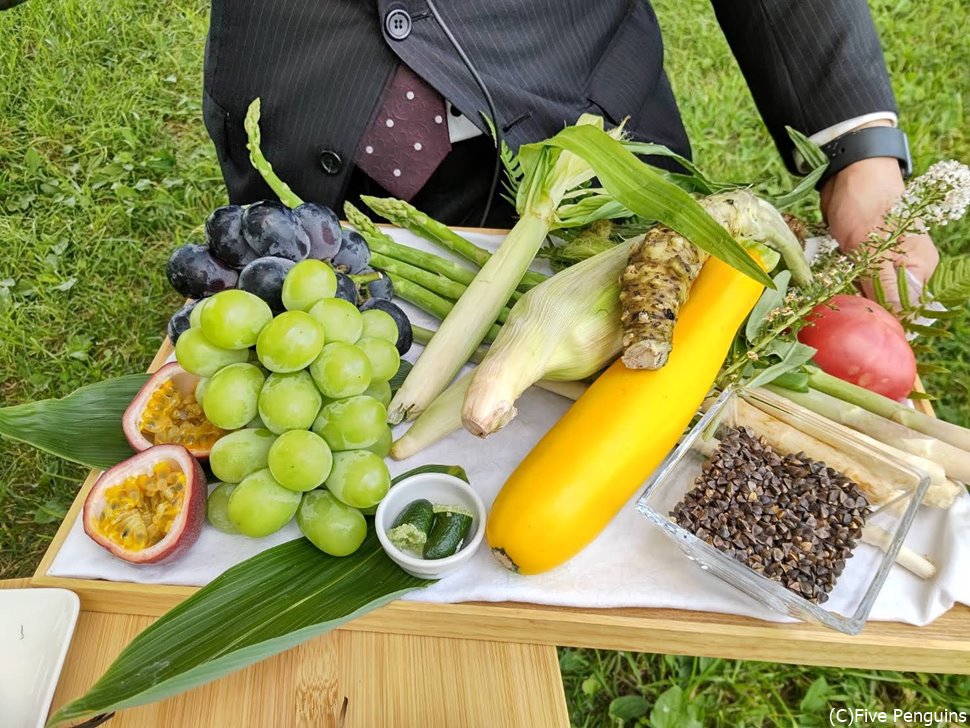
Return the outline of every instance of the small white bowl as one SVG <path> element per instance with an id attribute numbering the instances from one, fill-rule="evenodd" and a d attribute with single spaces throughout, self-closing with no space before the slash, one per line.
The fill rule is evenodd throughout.
<path id="1" fill-rule="evenodd" d="M 442 473 L 420 473 L 407 478 L 394 485 L 379 505 L 375 514 L 375 526 L 379 540 L 386 553 L 406 572 L 419 578 L 437 579 L 459 568 L 472 558 L 483 538 L 485 529 L 486 511 L 483 501 L 469 485 L 457 477 Z M 399 549 L 390 542 L 387 532 L 404 508 L 412 502 L 423 498 L 434 504 L 462 506 L 472 514 L 472 523 L 462 548 L 452 556 L 434 560 L 426 560 Z"/>

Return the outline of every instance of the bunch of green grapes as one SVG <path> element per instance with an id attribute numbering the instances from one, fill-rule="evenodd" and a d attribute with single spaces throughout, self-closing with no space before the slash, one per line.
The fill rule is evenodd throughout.
<path id="1" fill-rule="evenodd" d="M 286 310 L 274 316 L 267 302 L 241 289 L 221 291 L 194 307 L 189 327 L 176 341 L 176 357 L 182 368 L 201 377 L 195 393 L 207 418 L 216 426 L 231 431 L 213 445 L 209 462 L 214 475 L 222 482 L 208 497 L 209 522 L 220 530 L 261 538 L 278 530 L 295 517 L 303 534 L 321 550 L 340 557 L 355 552 L 366 536 L 365 514 L 372 514 L 391 486 L 385 459 L 391 448 L 391 432 L 386 422 L 386 408 L 392 396 L 389 381 L 399 369 L 398 326 L 391 314 L 376 308 L 361 312 L 354 304 L 334 296 L 338 281 L 332 267 L 320 260 L 305 260 L 294 265 L 283 280 L 282 299 Z"/>

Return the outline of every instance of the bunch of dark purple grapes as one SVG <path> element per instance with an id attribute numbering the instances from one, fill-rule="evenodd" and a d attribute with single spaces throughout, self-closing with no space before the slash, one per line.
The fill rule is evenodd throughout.
<path id="1" fill-rule="evenodd" d="M 286 273 L 298 262 L 309 258 L 325 261 L 333 267 L 338 281 L 336 296 L 355 304 L 362 310 L 378 308 L 390 314 L 398 325 L 399 335 L 397 347 L 402 355 L 410 348 L 412 341 L 411 325 L 403 311 L 391 301 L 394 293 L 390 278 L 370 266 L 371 252 L 364 238 L 354 231 L 341 228 L 336 214 L 327 207 L 309 201 L 293 209 L 273 200 L 264 200 L 247 206 L 229 205 L 215 209 L 205 223 L 206 244 L 188 243 L 177 248 L 169 258 L 166 271 L 169 282 L 176 291 L 193 300 L 173 315 L 168 324 L 168 335 L 173 344 L 190 325 L 190 315 L 197 301 L 229 288 L 243 289 L 266 301 L 275 312 L 283 311 L 282 288 Z"/>

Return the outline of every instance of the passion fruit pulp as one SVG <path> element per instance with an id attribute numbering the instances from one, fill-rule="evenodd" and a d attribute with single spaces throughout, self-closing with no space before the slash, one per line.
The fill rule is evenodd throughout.
<path id="1" fill-rule="evenodd" d="M 157 445 L 137 454 L 108 470 L 95 483 L 85 501 L 83 512 L 83 527 L 89 537 L 114 555 L 130 563 L 143 564 L 157 563 L 175 556 L 190 547 L 198 538 L 205 520 L 206 500 L 206 480 L 200 465 L 185 448 L 179 445 Z"/>
<path id="2" fill-rule="evenodd" d="M 228 433 L 209 422 L 200 403 L 196 400 L 195 391 L 200 378 L 186 371 L 176 362 L 170 362 L 154 373 L 142 388 L 125 411 L 122 422 L 126 438 L 133 449 L 141 452 L 155 445 L 174 444 L 184 446 L 196 458 L 207 459 L 214 443 Z"/>

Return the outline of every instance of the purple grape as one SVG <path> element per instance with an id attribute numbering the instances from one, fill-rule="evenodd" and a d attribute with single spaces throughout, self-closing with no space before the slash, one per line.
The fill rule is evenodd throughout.
<path id="1" fill-rule="evenodd" d="M 283 282 L 288 271 L 295 265 L 294 261 L 285 258 L 269 256 L 258 258 L 245 267 L 239 274 L 238 288 L 254 294 L 266 302 L 274 312 L 281 312 L 284 308 L 282 301 L 282 292 Z"/>
<path id="2" fill-rule="evenodd" d="M 352 274 L 356 274 L 367 268 L 370 262 L 371 253 L 364 238 L 354 231 L 344 229 L 341 233 L 341 243 L 339 251 L 334 255 L 332 262 L 335 269 L 341 272 Z"/>
<path id="3" fill-rule="evenodd" d="M 380 298 L 370 298 L 359 307 L 361 311 L 376 309 L 384 311 L 392 316 L 398 328 L 398 338 L 396 344 L 399 354 L 403 355 L 408 352 L 413 343 L 413 330 L 410 322 L 404 311 L 391 301 Z"/>
<path id="4" fill-rule="evenodd" d="M 265 200 L 251 205 L 242 213 L 241 226 L 244 239 L 260 257 L 281 257 L 297 262 L 306 258 L 310 249 L 310 239 L 297 218 L 290 209 L 276 201 Z"/>
<path id="5" fill-rule="evenodd" d="M 206 240 L 213 255 L 230 266 L 237 268 L 241 268 L 256 259 L 257 255 L 242 236 L 241 223 L 243 208 L 237 205 L 228 205 L 216 209 L 210 215 L 205 224 Z"/>
<path id="6" fill-rule="evenodd" d="M 294 214 L 301 224 L 310 241 L 309 258 L 330 261 L 340 248 L 341 238 L 341 231 L 337 215 L 330 208 L 311 202 L 307 202 L 293 209 Z"/>
<path id="7" fill-rule="evenodd" d="M 358 292 L 357 287 L 353 280 L 348 275 L 336 270 L 337 285 L 337 289 L 334 296 L 352 303 L 356 306 L 358 303 Z"/>
<path id="8" fill-rule="evenodd" d="M 170 341 L 174 345 L 183 332 L 190 328 L 190 316 L 192 311 L 198 303 L 198 301 L 191 301 L 185 305 L 174 314 L 169 321 L 167 327 L 167 334 Z"/>
<path id="9" fill-rule="evenodd" d="M 178 293 L 189 298 L 199 299 L 235 286 L 238 279 L 238 272 L 213 256 L 207 246 L 196 244 L 186 244 L 173 251 L 167 263 L 166 272 L 169 282 Z"/>
<path id="10" fill-rule="evenodd" d="M 392 300 L 394 296 L 394 291 L 392 282 L 389 276 L 385 273 L 379 271 L 381 278 L 366 283 L 360 286 L 360 298 L 365 301 L 376 298 L 377 299 Z M 361 275 L 377 272 L 370 268 L 367 268 L 361 271 Z"/>

